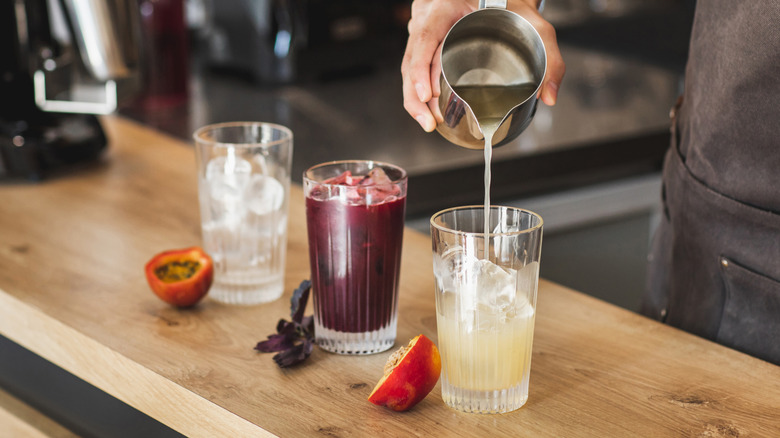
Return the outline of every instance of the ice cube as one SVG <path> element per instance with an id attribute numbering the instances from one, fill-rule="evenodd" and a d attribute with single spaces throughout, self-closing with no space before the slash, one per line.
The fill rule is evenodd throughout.
<path id="1" fill-rule="evenodd" d="M 461 246 L 456 246 L 446 250 L 440 257 L 438 254 L 434 256 L 434 272 L 440 290 L 456 293 L 462 293 L 469 285 L 469 281 L 472 277 L 471 271 L 474 264 L 478 262 L 477 258 L 468 254 Z"/>
<path id="2" fill-rule="evenodd" d="M 266 175 L 255 174 L 251 176 L 251 181 L 246 191 L 245 196 L 247 211 L 246 217 L 242 229 L 242 235 L 245 240 L 245 245 L 250 251 L 245 255 L 250 265 L 260 266 L 266 263 L 271 255 L 272 251 L 279 243 L 278 222 L 285 222 L 286 215 L 281 210 L 284 200 L 284 189 L 281 183 L 274 178 Z"/>
<path id="3" fill-rule="evenodd" d="M 506 323 L 518 318 L 532 318 L 536 310 L 528 299 L 535 293 L 539 266 L 537 261 L 518 270 L 500 266 L 490 261 L 470 256 L 462 246 L 451 247 L 441 255 L 434 254 L 434 272 L 438 289 L 442 293 L 440 300 L 446 299 L 439 311 L 449 318 L 457 319 L 459 329 L 468 332 L 501 330 Z"/>
<path id="4" fill-rule="evenodd" d="M 212 159 L 207 165 L 206 172 L 206 184 L 210 200 L 211 219 L 223 223 L 227 226 L 237 226 L 243 219 L 245 213 L 244 194 L 250 181 L 251 171 L 251 164 L 242 158 L 229 155 Z"/>
<path id="5" fill-rule="evenodd" d="M 311 190 L 308 196 L 312 198 L 324 201 L 331 199 L 340 199 L 344 203 L 357 205 L 360 200 L 360 196 L 355 189 L 350 188 L 357 185 L 361 177 L 353 177 L 351 171 L 347 170 L 337 176 L 324 180 L 321 185 L 314 185 Z"/>
<path id="6" fill-rule="evenodd" d="M 470 255 L 459 245 L 448 249 L 441 254 L 434 254 L 434 274 L 438 289 L 440 291 L 441 310 L 448 318 L 458 321 L 459 330 L 470 332 L 475 328 L 477 305 L 477 299 L 473 285 L 470 281 L 473 277 L 471 273 L 478 259 Z"/>
<path id="7" fill-rule="evenodd" d="M 337 198 L 349 205 L 371 205 L 394 201 L 401 193 L 400 188 L 387 175 L 382 168 L 372 168 L 367 175 L 352 175 L 351 171 L 346 171 L 335 177 L 325 180 L 322 184 L 341 186 L 336 188 L 314 187 L 308 196 L 318 199 L 325 200 L 332 198 Z"/>
<path id="8" fill-rule="evenodd" d="M 284 189 L 281 183 L 273 177 L 262 175 L 252 175 L 245 195 L 250 211 L 257 215 L 264 215 L 279 210 L 282 206 L 284 199 Z"/>
<path id="9" fill-rule="evenodd" d="M 208 163 L 206 169 L 206 179 L 209 180 L 216 177 L 227 176 L 233 176 L 238 179 L 244 178 L 248 179 L 252 169 L 251 163 L 243 158 L 230 154 L 231 155 L 222 156 L 211 159 Z"/>
<path id="10" fill-rule="evenodd" d="M 368 186 L 374 186 L 391 185 L 392 181 L 387 175 L 382 168 L 377 167 L 370 170 L 368 174 L 359 181 L 359 185 Z"/>
<path id="11" fill-rule="evenodd" d="M 350 186 L 342 188 L 339 192 L 340 198 L 344 203 L 350 205 L 365 205 L 366 203 L 365 198 L 359 188 L 355 186 Z"/>
<path id="12" fill-rule="evenodd" d="M 490 261 L 471 256 L 462 247 L 453 247 L 440 256 L 434 256 L 434 272 L 439 289 L 452 293 L 457 296 L 457 304 L 460 323 L 463 327 L 472 327 L 476 321 L 485 321 L 485 323 L 480 322 L 480 329 L 491 326 L 487 321 L 503 321 L 515 315 L 521 302 L 518 297 L 517 286 L 517 273 L 514 269 L 502 267 Z"/>
<path id="13" fill-rule="evenodd" d="M 518 301 L 513 310 L 513 314 L 508 316 L 515 318 L 530 318 L 534 315 L 535 311 L 533 307 L 529 301 L 524 297 L 519 297 Z"/>
<path id="14" fill-rule="evenodd" d="M 361 179 L 358 185 L 360 186 L 359 191 L 360 195 L 365 199 L 365 205 L 379 204 L 385 202 L 393 202 L 400 194 L 400 189 L 387 175 L 382 168 L 372 168 L 366 176 Z"/>
<path id="15" fill-rule="evenodd" d="M 323 182 L 324 184 L 337 185 L 342 185 L 353 186 L 357 184 L 357 179 L 353 177 L 351 171 L 347 170 L 338 176 L 327 179 Z"/>
<path id="16" fill-rule="evenodd" d="M 236 204 L 240 204 L 243 198 L 246 186 L 243 183 L 230 176 L 217 176 L 208 181 L 210 195 L 214 204 L 223 204 L 233 206 Z"/>
<path id="17" fill-rule="evenodd" d="M 488 260 L 480 259 L 475 268 L 476 286 L 478 293 L 479 303 L 487 307 L 495 312 L 505 312 L 509 306 L 513 304 L 516 294 L 516 270 L 502 267 Z"/>
<path id="18" fill-rule="evenodd" d="M 213 158 L 207 165 L 206 172 L 206 183 L 208 184 L 212 198 L 219 200 L 233 201 L 242 199 L 245 191 L 250 181 L 252 167 L 248 161 L 232 155 Z"/>
<path id="19" fill-rule="evenodd" d="M 539 266 L 539 262 L 532 262 L 518 270 L 517 290 L 522 292 L 516 305 L 516 316 L 522 318 L 528 318 L 534 315 L 534 308 L 523 293 L 530 297 L 535 295 L 538 286 Z"/>

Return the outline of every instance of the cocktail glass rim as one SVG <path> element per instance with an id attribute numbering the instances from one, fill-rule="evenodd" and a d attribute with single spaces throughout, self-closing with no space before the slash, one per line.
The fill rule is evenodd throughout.
<path id="1" fill-rule="evenodd" d="M 484 205 L 467 205 L 448 208 L 440 211 L 432 215 L 430 219 L 430 225 L 440 231 L 458 235 L 469 236 L 467 235 L 480 236 L 485 236 L 482 231 L 471 232 L 453 229 L 436 223 L 435 219 L 445 214 L 453 211 L 468 210 L 484 210 Z M 539 214 L 527 209 L 516 207 L 496 205 L 491 205 L 489 209 L 508 209 L 521 212 L 526 213 L 538 219 L 538 223 L 534 226 L 519 230 L 508 232 L 495 233 L 491 231 L 487 236 L 507 236 L 532 233 L 543 227 L 543 219 Z"/>
<path id="2" fill-rule="evenodd" d="M 203 126 L 194 131 L 193 138 L 196 142 L 210 144 L 216 147 L 243 148 L 270 147 L 280 144 L 286 143 L 291 141 L 293 137 L 292 131 L 287 127 L 279 124 L 267 122 L 247 121 L 236 121 L 232 122 L 227 122 L 211 124 Z M 249 126 L 268 127 L 284 133 L 283 137 L 276 140 L 270 141 L 240 142 L 242 143 L 223 142 L 214 140 L 205 136 L 206 132 L 224 128 L 243 127 Z"/>
<path id="3" fill-rule="evenodd" d="M 309 181 L 321 186 L 332 186 L 334 187 L 343 186 L 343 184 L 336 183 L 332 184 L 319 181 L 308 176 L 313 171 L 322 167 L 345 164 L 368 163 L 370 169 L 377 167 L 386 167 L 396 169 L 401 172 L 401 176 L 398 178 L 390 180 L 392 184 L 398 184 L 408 180 L 407 172 L 402 168 L 396 165 L 381 161 L 371 160 L 361 160 L 337 160 L 320 163 L 310 167 L 303 172 L 303 176 L 304 182 Z M 363 187 L 370 187 L 376 184 L 372 184 L 370 185 L 366 185 Z"/>

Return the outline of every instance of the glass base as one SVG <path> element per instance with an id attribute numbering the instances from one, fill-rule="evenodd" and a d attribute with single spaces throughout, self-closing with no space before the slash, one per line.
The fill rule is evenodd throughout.
<path id="1" fill-rule="evenodd" d="M 442 376 L 442 398 L 446 405 L 456 410 L 464 412 L 490 414 L 511 412 L 520 408 L 527 402 L 528 396 L 528 384 L 527 380 L 511 388 L 499 390 L 472 390 L 455 387 L 449 384 L 444 376 Z"/>
<path id="2" fill-rule="evenodd" d="M 284 290 L 284 285 L 283 278 L 279 278 L 272 281 L 260 284 L 237 284 L 214 282 L 208 294 L 211 299 L 227 304 L 248 305 L 267 303 L 280 298 Z"/>
<path id="3" fill-rule="evenodd" d="M 331 330 L 321 326 L 315 322 L 315 330 L 316 342 L 320 348 L 333 353 L 352 355 L 362 355 L 378 353 L 390 349 L 395 344 L 396 330 L 396 320 L 394 318 L 392 323 L 385 327 L 375 331 L 356 333 Z"/>

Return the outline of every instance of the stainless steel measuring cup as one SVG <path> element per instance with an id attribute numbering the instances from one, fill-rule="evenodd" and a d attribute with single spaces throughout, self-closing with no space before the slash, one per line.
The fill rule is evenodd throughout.
<path id="1" fill-rule="evenodd" d="M 494 86 L 499 87 L 525 85 L 533 92 L 517 102 L 503 117 L 493 136 L 492 146 L 500 146 L 513 140 L 528 126 L 536 111 L 538 93 L 545 75 L 547 62 L 545 48 L 540 36 L 529 22 L 517 14 L 506 9 L 506 0 L 480 0 L 480 9 L 461 18 L 449 31 L 442 44 L 439 108 L 444 119 L 437 127 L 437 131 L 449 141 L 463 147 L 473 149 L 484 149 L 485 139 L 472 108 L 475 102 L 467 102 L 453 89 L 461 87 Z"/>

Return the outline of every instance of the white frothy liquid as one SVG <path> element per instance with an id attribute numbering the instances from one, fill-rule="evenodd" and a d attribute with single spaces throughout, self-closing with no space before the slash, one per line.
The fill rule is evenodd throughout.
<path id="1" fill-rule="evenodd" d="M 485 164 L 484 181 L 485 190 L 484 201 L 484 258 L 488 259 L 489 249 L 490 219 L 490 193 L 491 177 L 492 141 L 494 135 L 504 118 L 514 107 L 529 98 L 536 89 L 536 85 L 531 83 L 525 83 L 514 85 L 503 86 L 491 85 L 479 85 L 457 86 L 452 89 L 470 106 L 482 131 L 485 140 L 484 151 Z"/>
<path id="2" fill-rule="evenodd" d="M 492 145 L 492 141 L 493 135 L 500 122 L 500 118 L 493 123 L 489 124 L 481 124 L 482 129 L 485 137 L 484 156 L 485 161 L 484 182 L 484 258 L 489 260 L 490 224 L 490 197 L 491 175 Z"/>

